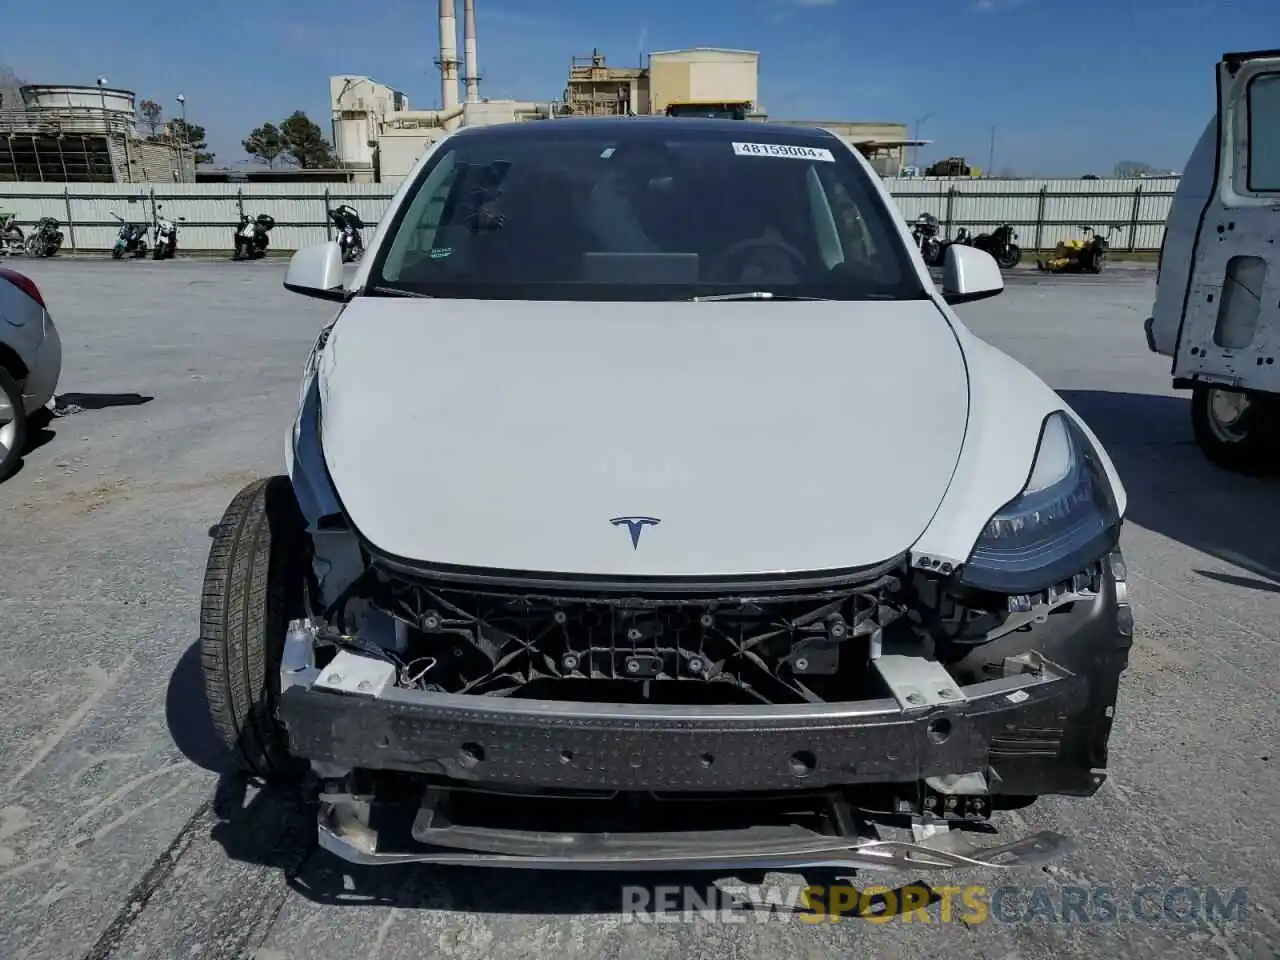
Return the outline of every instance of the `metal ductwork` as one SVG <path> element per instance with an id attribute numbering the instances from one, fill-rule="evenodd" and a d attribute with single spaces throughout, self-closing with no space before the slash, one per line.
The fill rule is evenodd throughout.
<path id="1" fill-rule="evenodd" d="M 440 51 L 436 62 L 441 72 L 441 88 L 442 112 L 447 113 L 456 108 L 459 102 L 458 82 L 459 78 L 459 62 L 457 54 L 457 29 L 454 0 L 439 0 L 439 17 Z"/>
<path id="2" fill-rule="evenodd" d="M 476 45 L 475 0 L 464 0 L 464 20 L 465 98 L 469 102 L 479 102 L 479 77 Z"/>

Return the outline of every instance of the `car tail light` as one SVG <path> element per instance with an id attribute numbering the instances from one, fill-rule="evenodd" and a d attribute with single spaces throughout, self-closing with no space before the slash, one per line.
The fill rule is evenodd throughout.
<path id="1" fill-rule="evenodd" d="M 39 289 L 33 280 L 19 272 L 6 268 L 0 268 L 0 278 L 10 281 L 43 308 L 47 308 Z"/>

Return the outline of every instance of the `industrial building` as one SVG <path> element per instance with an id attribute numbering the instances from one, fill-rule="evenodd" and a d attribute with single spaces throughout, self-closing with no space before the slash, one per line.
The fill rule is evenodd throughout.
<path id="1" fill-rule="evenodd" d="M 137 129 L 136 98 L 132 91 L 102 87 L 31 85 L 20 88 L 21 107 L 0 109 L 0 182 L 194 182 L 194 156 L 190 145 L 168 139 L 154 140 L 144 138 Z"/>
<path id="2" fill-rule="evenodd" d="M 646 66 L 630 67 L 609 66 L 603 53 L 596 49 L 590 56 L 572 57 L 563 102 L 568 114 L 586 116 L 657 115 L 680 112 L 700 113 L 699 107 L 739 107 L 745 120 L 824 128 L 864 153 L 882 176 L 898 176 L 906 161 L 906 148 L 920 142 L 908 139 L 906 123 L 815 120 L 787 120 L 771 118 L 759 98 L 759 52 L 704 47 L 682 50 L 649 53 Z"/>
<path id="3" fill-rule="evenodd" d="M 571 57 L 567 84 L 560 99 L 547 102 L 482 99 L 477 49 L 475 0 L 464 0 L 463 59 L 458 58 L 455 0 L 438 0 L 439 54 L 435 61 L 441 76 L 441 108 L 429 110 L 411 110 L 405 94 L 365 76 L 346 75 L 330 77 L 332 135 L 336 154 L 348 179 L 366 182 L 399 182 L 434 143 L 456 127 L 575 116 L 714 115 L 752 121 L 824 127 L 864 153 L 883 176 L 897 176 L 905 161 L 905 148 L 911 145 L 905 124 L 840 121 L 781 121 L 770 118 L 759 101 L 759 52 L 705 47 L 650 53 L 642 66 L 611 67 L 598 49 L 588 57 Z"/>

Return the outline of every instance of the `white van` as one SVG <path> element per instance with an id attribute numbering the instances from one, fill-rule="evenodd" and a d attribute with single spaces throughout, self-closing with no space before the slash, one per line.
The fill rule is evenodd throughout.
<path id="1" fill-rule="evenodd" d="M 1174 198 L 1163 240 L 1152 316 L 1146 321 L 1146 338 L 1151 351 L 1172 358 L 1173 387 L 1192 390 L 1192 419 L 1196 439 L 1210 459 L 1228 469 L 1252 473 L 1266 471 L 1280 463 L 1280 50 L 1224 55 L 1217 68 L 1218 110 L 1192 153 Z"/>

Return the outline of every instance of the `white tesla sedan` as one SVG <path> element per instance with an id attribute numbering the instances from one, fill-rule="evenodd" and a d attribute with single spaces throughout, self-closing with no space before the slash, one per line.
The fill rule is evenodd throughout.
<path id="1" fill-rule="evenodd" d="M 982 851 L 953 831 L 1048 794 L 1091 796 L 1103 782 L 1115 700 L 1134 630 L 1118 543 L 1126 492 L 1090 428 L 1032 373 L 969 333 L 950 305 L 1001 293 L 1001 271 L 985 252 L 953 246 L 937 290 L 880 180 L 862 157 L 828 132 L 725 120 L 619 118 L 464 128 L 433 147 L 397 194 L 349 285 L 335 243 L 296 253 L 285 287 L 342 304 L 307 362 L 284 475 L 246 486 L 213 529 L 201 624 L 211 719 L 251 774 L 289 779 L 310 769 L 320 781 L 320 844 L 348 860 L 603 869 L 846 865 L 917 870 L 981 863 L 1032 863 L 1063 850 L 1066 838 L 1048 831 Z"/>
<path id="2" fill-rule="evenodd" d="M 0 481 L 8 476 L 21 457 L 26 440 L 28 416 L 51 402 L 61 371 L 61 342 L 38 285 L 26 275 L 8 268 L 0 268 Z"/>

